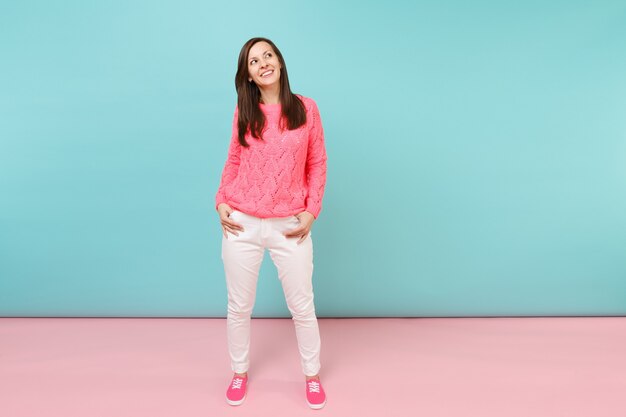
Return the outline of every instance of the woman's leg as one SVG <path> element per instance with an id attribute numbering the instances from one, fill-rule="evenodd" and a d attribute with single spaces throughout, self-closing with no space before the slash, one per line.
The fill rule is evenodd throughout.
<path id="1" fill-rule="evenodd" d="M 317 375 L 320 369 L 320 350 L 321 344 L 319 330 L 315 311 L 312 281 L 313 265 L 313 247 L 310 234 L 300 245 L 296 243 L 299 238 L 286 238 L 283 233 L 298 226 L 298 219 L 294 216 L 286 218 L 272 219 L 272 233 L 267 245 L 272 259 L 276 266 L 283 289 L 288 307 L 292 315 L 295 327 L 303 373 L 307 376 Z"/>
<path id="2" fill-rule="evenodd" d="M 233 372 L 240 374 L 246 373 L 249 367 L 250 331 L 250 321 L 255 299 L 258 275 L 264 252 L 260 236 L 260 219 L 235 211 L 230 215 L 233 219 L 243 225 L 244 231 L 235 236 L 229 233 L 227 238 L 222 239 L 222 257 L 224 265 L 228 295 L 227 322 L 227 336 L 229 353 Z"/>

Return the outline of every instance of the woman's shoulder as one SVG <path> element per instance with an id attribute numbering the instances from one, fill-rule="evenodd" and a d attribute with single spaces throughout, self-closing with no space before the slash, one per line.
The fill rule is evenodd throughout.
<path id="1" fill-rule="evenodd" d="M 306 108 L 307 112 L 312 109 L 317 109 L 317 105 L 314 99 L 311 98 L 300 94 L 295 94 L 302 102 Z"/>

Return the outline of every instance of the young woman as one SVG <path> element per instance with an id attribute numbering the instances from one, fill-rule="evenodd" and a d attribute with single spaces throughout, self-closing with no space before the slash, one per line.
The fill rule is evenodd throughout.
<path id="1" fill-rule="evenodd" d="M 235 81 L 238 99 L 234 115 L 231 142 L 216 199 L 216 206 L 223 230 L 222 253 L 228 292 L 227 331 L 229 354 L 234 375 L 226 393 L 228 404 L 239 405 L 245 400 L 248 379 L 250 320 L 255 298 L 258 273 L 266 247 L 277 268 L 288 306 L 294 322 L 303 371 L 306 382 L 306 398 L 310 408 L 319 409 L 325 405 L 326 397 L 319 378 L 320 362 L 320 337 L 313 299 L 312 276 L 313 271 L 311 229 L 313 223 L 320 213 L 326 178 L 326 155 L 323 130 L 317 105 L 312 99 L 292 93 L 283 56 L 271 40 L 257 37 L 246 42 L 240 51 Z"/>

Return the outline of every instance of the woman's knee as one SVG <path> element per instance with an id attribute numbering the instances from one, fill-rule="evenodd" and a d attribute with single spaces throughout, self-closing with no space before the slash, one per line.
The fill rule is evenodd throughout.
<path id="1" fill-rule="evenodd" d="M 228 317 L 233 318 L 248 318 L 251 316 L 254 304 L 255 303 L 242 303 L 230 301 L 228 303 L 227 311 Z"/>
<path id="2" fill-rule="evenodd" d="M 293 319 L 298 320 L 304 320 L 308 319 L 315 318 L 315 309 L 313 300 L 313 296 L 312 294 L 309 296 L 300 297 L 296 300 L 292 300 L 287 304 Z"/>

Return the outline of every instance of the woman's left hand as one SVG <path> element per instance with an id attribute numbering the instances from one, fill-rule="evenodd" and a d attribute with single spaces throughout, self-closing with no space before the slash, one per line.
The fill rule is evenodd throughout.
<path id="1" fill-rule="evenodd" d="M 283 234 L 287 237 L 299 237 L 297 244 L 299 244 L 303 242 L 309 234 L 313 223 L 315 218 L 312 214 L 306 211 L 304 211 L 296 215 L 296 216 L 300 222 L 300 226 L 288 232 Z"/>

